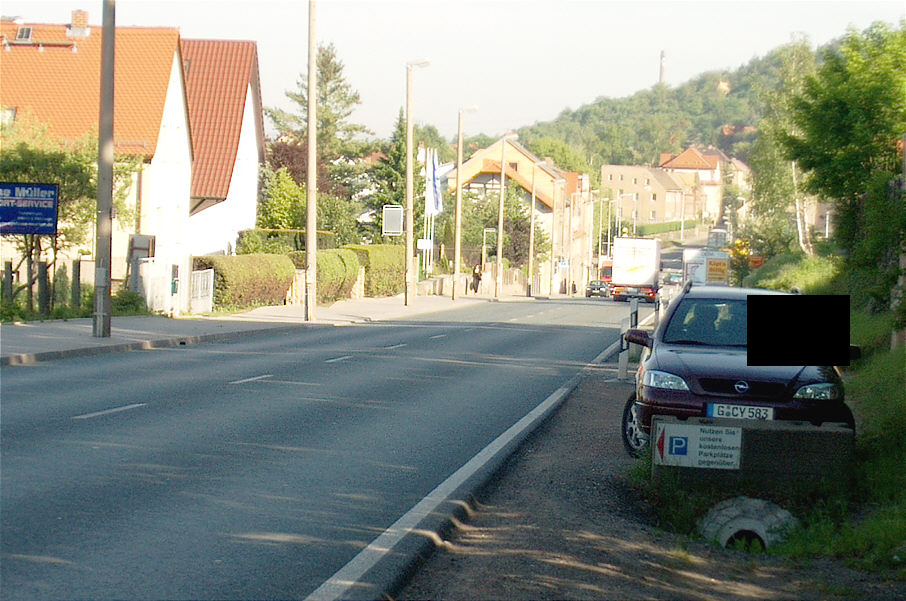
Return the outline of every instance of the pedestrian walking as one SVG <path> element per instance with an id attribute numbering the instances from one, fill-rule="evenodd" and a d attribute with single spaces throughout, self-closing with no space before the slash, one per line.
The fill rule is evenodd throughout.
<path id="1" fill-rule="evenodd" d="M 472 273 L 472 282 L 471 286 L 473 291 L 477 294 L 478 293 L 481 280 L 482 279 L 481 266 L 476 264 L 473 268 Z"/>

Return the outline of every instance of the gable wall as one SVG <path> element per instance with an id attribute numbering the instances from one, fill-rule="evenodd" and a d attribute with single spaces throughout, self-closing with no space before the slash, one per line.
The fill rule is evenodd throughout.
<path id="1" fill-rule="evenodd" d="M 251 85 L 248 86 L 237 153 L 228 194 L 226 199 L 193 215 L 189 221 L 190 234 L 189 239 L 189 250 L 193 255 L 218 254 L 231 254 L 235 249 L 239 231 L 255 227 L 257 211 L 259 158 L 258 137 L 256 125 L 257 120 Z"/>

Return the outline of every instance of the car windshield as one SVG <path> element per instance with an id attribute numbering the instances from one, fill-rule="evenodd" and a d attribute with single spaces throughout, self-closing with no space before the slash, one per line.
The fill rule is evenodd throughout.
<path id="1" fill-rule="evenodd" d="M 702 298 L 684 298 L 680 302 L 667 325 L 663 338 L 664 343 L 682 344 L 745 347 L 747 343 L 747 306 L 745 300 L 712 299 Z"/>

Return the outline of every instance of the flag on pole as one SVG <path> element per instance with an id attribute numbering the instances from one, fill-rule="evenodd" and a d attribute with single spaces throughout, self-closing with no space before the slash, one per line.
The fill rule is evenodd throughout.
<path id="1" fill-rule="evenodd" d="M 438 174 L 439 170 L 439 162 L 437 149 L 434 149 L 432 154 L 433 168 L 433 175 L 435 206 L 435 214 L 439 214 L 443 212 L 442 195 L 441 182 Z"/>
<path id="2" fill-rule="evenodd" d="M 425 178 L 425 214 L 432 217 L 441 213 L 443 209 L 442 204 L 442 198 L 440 180 L 437 176 L 438 166 L 437 149 L 426 149 Z"/>

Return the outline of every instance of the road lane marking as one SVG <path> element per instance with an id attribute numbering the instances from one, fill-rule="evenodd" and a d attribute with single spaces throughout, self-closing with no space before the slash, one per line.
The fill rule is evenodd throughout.
<path id="1" fill-rule="evenodd" d="M 335 362 L 344 361 L 352 358 L 352 355 L 346 355 L 342 356 L 326 360 L 324 361 L 327 363 L 331 363 Z"/>
<path id="2" fill-rule="evenodd" d="M 447 337 L 447 334 L 438 334 L 440 335 L 435 335 L 430 337 L 430 339 L 439 339 Z"/>
<path id="3" fill-rule="evenodd" d="M 79 415 L 71 418 L 74 420 L 88 419 L 105 415 L 116 413 L 146 406 L 146 403 L 137 403 L 101 411 Z"/>
<path id="4" fill-rule="evenodd" d="M 230 384 L 239 384 L 256 381 L 272 377 L 272 374 L 266 374 L 262 375 L 256 376 L 230 382 Z"/>
<path id="5" fill-rule="evenodd" d="M 399 343 L 401 344 L 392 345 L 384 347 L 385 350 L 391 350 L 405 347 L 408 345 L 405 343 Z"/>

